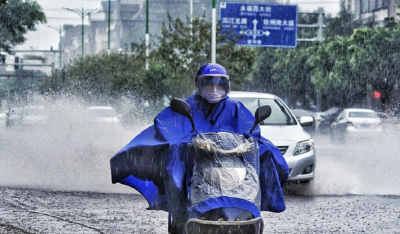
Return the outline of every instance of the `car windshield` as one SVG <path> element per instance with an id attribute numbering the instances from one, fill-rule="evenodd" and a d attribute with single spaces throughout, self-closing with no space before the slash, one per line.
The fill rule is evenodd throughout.
<path id="1" fill-rule="evenodd" d="M 269 98 L 233 98 L 235 99 L 242 102 L 248 110 L 249 109 L 254 116 L 254 114 L 257 108 L 264 105 L 268 105 L 272 108 L 271 116 L 260 124 L 261 125 L 296 125 L 296 123 L 295 119 L 290 112 L 285 106 L 285 105 L 278 100 L 277 99 Z"/>
<path id="2" fill-rule="evenodd" d="M 114 109 L 89 109 L 90 116 L 91 115 L 97 117 L 117 117 L 117 114 Z"/>
<path id="3" fill-rule="evenodd" d="M 331 115 L 336 113 L 341 109 L 337 107 L 332 107 L 330 108 L 327 110 L 326 110 L 324 114 L 327 115 Z"/>
<path id="4" fill-rule="evenodd" d="M 316 114 L 312 112 L 307 110 L 297 109 L 292 109 L 292 113 L 297 117 L 306 116 L 313 116 Z"/>
<path id="5" fill-rule="evenodd" d="M 352 118 L 379 118 L 379 117 L 376 113 L 372 112 L 349 112 L 349 117 Z"/>

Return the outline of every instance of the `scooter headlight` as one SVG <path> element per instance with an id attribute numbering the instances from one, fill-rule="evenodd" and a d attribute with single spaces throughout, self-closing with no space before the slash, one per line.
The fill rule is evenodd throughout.
<path id="1" fill-rule="evenodd" d="M 298 142 L 293 152 L 293 154 L 294 156 L 309 152 L 310 151 L 314 148 L 314 140 L 310 139 L 311 140 L 301 141 L 303 142 Z"/>

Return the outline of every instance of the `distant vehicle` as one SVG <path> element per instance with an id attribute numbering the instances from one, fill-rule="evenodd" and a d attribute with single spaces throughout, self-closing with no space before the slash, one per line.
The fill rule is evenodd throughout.
<path id="1" fill-rule="evenodd" d="M 21 124 L 23 108 L 17 107 L 15 107 L 5 111 L 6 126 L 9 127 Z"/>
<path id="2" fill-rule="evenodd" d="M 394 115 L 392 115 L 382 112 L 377 112 L 378 115 L 382 121 L 384 125 L 400 125 L 400 118 Z"/>
<path id="3" fill-rule="evenodd" d="M 45 112 L 45 108 L 42 106 L 26 106 L 24 107 L 23 107 L 21 124 L 22 123 L 24 125 L 41 125 L 46 124 L 48 120 L 48 116 Z"/>
<path id="4" fill-rule="evenodd" d="M 97 123 L 108 124 L 114 124 L 118 125 L 120 124 L 120 120 L 118 115 L 114 108 L 110 106 L 89 106 L 91 107 L 87 107 L 88 112 L 90 117 Z"/>
<path id="5" fill-rule="evenodd" d="M 292 112 L 298 120 L 302 117 L 305 116 L 309 116 L 313 118 L 313 124 L 309 126 L 303 126 L 304 130 L 308 132 L 309 134 L 313 135 L 315 132 L 315 121 L 316 113 L 312 111 L 303 109 L 291 109 Z"/>
<path id="6" fill-rule="evenodd" d="M 324 115 L 324 112 L 315 112 L 314 121 L 315 119 L 315 131 L 316 133 L 319 132 L 319 129 L 321 122 L 325 119 L 321 116 Z"/>
<path id="7" fill-rule="evenodd" d="M 400 118 L 397 116 L 382 112 L 377 112 L 377 113 L 383 124 L 384 131 L 392 132 L 396 132 L 400 131 Z"/>
<path id="8" fill-rule="evenodd" d="M 330 130 L 330 127 L 331 123 L 335 121 L 337 116 L 340 114 L 343 109 L 338 107 L 332 107 L 328 109 L 321 115 L 322 119 L 319 124 L 319 125 L 318 129 L 320 133 L 325 134 L 329 134 Z"/>
<path id="9" fill-rule="evenodd" d="M 343 110 L 339 115 L 336 120 L 331 124 L 331 128 L 330 137 L 331 142 L 341 142 L 343 143 L 349 140 L 361 138 L 370 138 L 377 137 L 381 134 L 383 129 L 381 120 L 376 112 L 370 109 L 363 109 L 349 108 Z"/>
<path id="10" fill-rule="evenodd" d="M 280 150 L 289 166 L 290 170 L 289 181 L 303 183 L 307 183 L 314 179 L 316 162 L 316 157 L 313 138 L 311 139 L 310 134 L 305 131 L 302 126 L 310 126 L 313 122 L 312 117 L 300 117 L 298 121 L 285 103 L 278 97 L 272 94 L 249 92 L 236 92 L 232 91 L 229 95 L 232 98 L 240 101 L 254 114 L 258 107 L 264 105 L 269 105 L 272 110 L 271 116 L 266 120 L 260 123 L 261 135 L 272 142 Z"/>

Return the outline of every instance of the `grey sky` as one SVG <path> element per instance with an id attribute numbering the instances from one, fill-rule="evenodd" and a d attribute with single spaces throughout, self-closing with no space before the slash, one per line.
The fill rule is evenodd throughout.
<path id="1" fill-rule="evenodd" d="M 50 49 L 51 45 L 54 48 L 58 48 L 59 36 L 59 32 L 47 26 L 48 25 L 59 27 L 59 26 L 64 24 L 81 25 L 81 17 L 75 13 L 62 9 L 63 7 L 80 9 L 83 8 L 88 9 L 101 8 L 101 0 L 36 0 L 42 6 L 47 17 L 47 25 L 38 25 L 36 32 L 30 32 L 26 35 L 27 39 L 26 43 L 17 47 L 17 49 Z M 325 12 L 328 14 L 335 14 L 340 10 L 339 0 L 289 0 L 291 1 L 281 0 L 285 3 L 288 2 L 291 4 L 298 4 L 300 11 L 314 11 L 318 9 L 318 7 L 323 7 Z M 87 16 L 85 19 L 85 25 L 89 21 Z M 210 1 L 210 8 L 211 6 L 211 0 Z"/>

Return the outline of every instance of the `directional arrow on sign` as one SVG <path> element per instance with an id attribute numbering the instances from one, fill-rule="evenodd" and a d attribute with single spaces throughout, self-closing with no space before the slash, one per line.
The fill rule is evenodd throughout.
<path id="1" fill-rule="evenodd" d="M 255 40 L 257 35 L 257 26 L 258 22 L 255 18 L 252 23 L 253 23 L 253 40 Z"/>
<path id="2" fill-rule="evenodd" d="M 264 35 L 269 36 L 270 35 L 270 31 L 267 31 L 263 32 Z"/>

